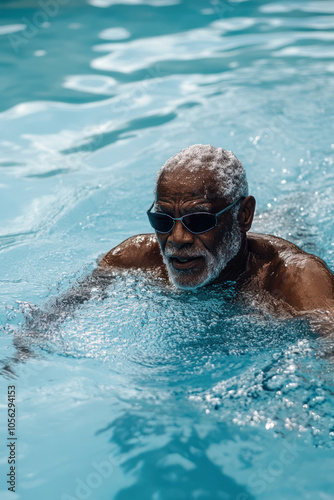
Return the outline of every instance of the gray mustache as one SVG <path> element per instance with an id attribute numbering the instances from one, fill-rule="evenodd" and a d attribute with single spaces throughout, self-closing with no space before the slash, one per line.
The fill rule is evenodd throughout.
<path id="1" fill-rule="evenodd" d="M 167 251 L 164 252 L 165 257 L 172 258 L 177 258 L 184 259 L 198 257 L 205 257 L 205 255 L 204 254 L 200 254 L 193 252 L 189 253 L 178 253 L 172 252 L 167 250 Z"/>

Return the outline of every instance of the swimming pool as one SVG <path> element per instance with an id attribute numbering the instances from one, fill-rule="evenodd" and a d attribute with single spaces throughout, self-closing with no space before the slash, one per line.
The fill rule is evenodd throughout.
<path id="1" fill-rule="evenodd" d="M 332 344 L 313 335 L 305 320 L 278 320 L 252 306 L 239 303 L 233 285 L 180 293 L 140 275 L 116 275 L 103 300 L 98 295 L 61 323 L 42 324 L 28 334 L 24 329 L 26 318 L 95 267 L 97 258 L 127 237 L 151 230 L 145 213 L 152 201 L 155 172 L 167 158 L 189 144 L 200 143 L 230 148 L 245 165 L 252 194 L 257 198 L 257 215 L 252 229 L 281 236 L 322 257 L 334 270 L 333 206 L 334 10 L 332 1 L 108 0 L 56 0 L 50 3 L 21 0 L 1 2 L 0 40 L 1 54 L 0 149 L 1 353 L 1 435 L 7 437 L 7 386 L 15 384 L 17 411 L 17 492 L 7 491 L 8 451 L 3 439 L 0 449 L 0 499 L 70 499 L 125 500 L 206 499 L 265 500 L 333 498 L 332 472 L 334 440 Z M 16 375 L 13 379 L 5 368 L 9 364 Z"/>

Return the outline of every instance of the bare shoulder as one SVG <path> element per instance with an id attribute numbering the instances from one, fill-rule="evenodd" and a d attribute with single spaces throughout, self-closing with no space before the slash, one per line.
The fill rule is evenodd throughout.
<path id="1" fill-rule="evenodd" d="M 99 262 L 99 266 L 104 268 L 127 269 L 158 270 L 163 266 L 163 262 L 158 242 L 155 234 L 142 234 L 140 235 L 132 236 L 108 252 Z"/>
<path id="2" fill-rule="evenodd" d="M 293 307 L 298 310 L 308 310 L 325 307 L 328 303 L 333 304 L 334 294 L 334 276 L 324 261 L 320 258 L 304 251 L 294 244 L 283 239 L 271 235 L 253 234 L 250 237 L 250 247 L 259 260 L 270 260 L 271 264 L 267 270 L 266 283 L 266 287 L 272 295 L 283 300 Z"/>
<path id="3" fill-rule="evenodd" d="M 283 252 L 287 252 L 291 254 L 296 253 L 305 253 L 296 245 L 282 238 L 268 234 L 258 233 L 247 233 L 248 240 L 250 249 L 254 252 L 260 257 L 266 258 L 268 256 L 279 256 Z"/>

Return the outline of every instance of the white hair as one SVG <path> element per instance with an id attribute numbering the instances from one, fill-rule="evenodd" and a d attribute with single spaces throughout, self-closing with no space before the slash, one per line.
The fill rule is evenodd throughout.
<path id="1" fill-rule="evenodd" d="M 166 163 L 161 167 L 156 176 L 155 193 L 156 194 L 158 183 L 162 174 L 172 170 L 185 168 L 189 172 L 197 172 L 202 169 L 206 169 L 210 170 L 216 174 L 217 184 L 217 194 L 225 197 L 231 203 L 242 196 L 248 196 L 248 185 L 245 171 L 242 164 L 232 152 L 222 148 L 218 148 L 208 145 L 195 144 L 184 149 L 166 161 Z"/>

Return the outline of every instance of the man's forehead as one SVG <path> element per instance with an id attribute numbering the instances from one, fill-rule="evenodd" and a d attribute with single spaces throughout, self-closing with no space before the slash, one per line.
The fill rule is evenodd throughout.
<path id="1" fill-rule="evenodd" d="M 205 168 L 197 169 L 190 169 L 186 167 L 182 170 L 176 169 L 171 169 L 165 172 L 162 172 L 157 184 L 157 193 L 158 197 L 173 197 L 202 198 L 210 200 L 221 198 L 219 182 L 217 175 L 214 171 Z"/>

